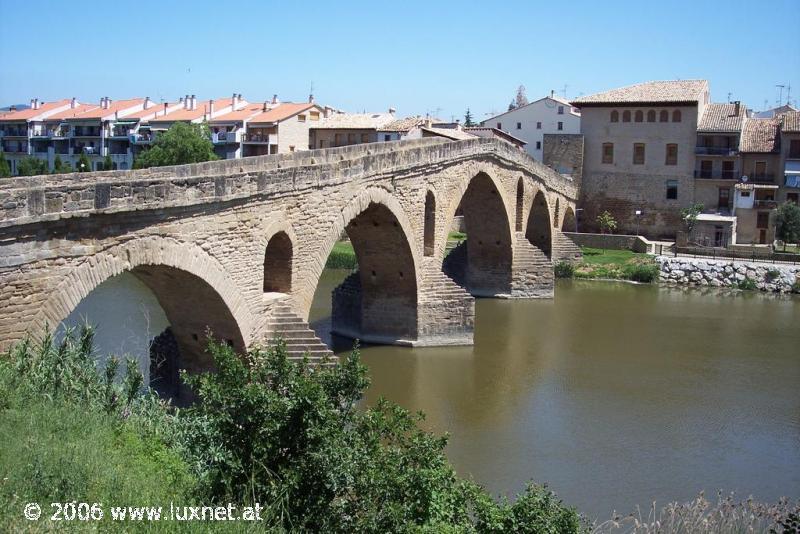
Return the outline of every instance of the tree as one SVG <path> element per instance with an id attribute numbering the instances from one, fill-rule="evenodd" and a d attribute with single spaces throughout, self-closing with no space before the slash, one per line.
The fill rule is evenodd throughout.
<path id="1" fill-rule="evenodd" d="M 104 159 L 103 165 L 103 169 L 107 171 L 109 170 L 113 170 L 113 163 L 111 157 L 107 154 Z"/>
<path id="2" fill-rule="evenodd" d="M 85 153 L 81 153 L 76 167 L 79 172 L 88 172 L 92 170 L 92 166 L 90 161 L 88 157 Z"/>
<path id="3" fill-rule="evenodd" d="M 616 230 L 618 224 L 616 220 L 608 211 L 604 211 L 599 215 L 598 215 L 596 220 L 600 227 L 602 233 L 607 233 L 612 232 Z"/>
<path id="4" fill-rule="evenodd" d="M 518 87 L 517 93 L 515 99 L 515 107 L 521 107 L 528 104 L 529 102 L 526 95 L 526 90 L 523 84 Z"/>
<path id="5" fill-rule="evenodd" d="M 214 152 L 207 124 L 195 124 L 179 122 L 175 124 L 157 138 L 150 149 L 141 154 L 134 163 L 134 168 L 142 168 L 195 163 L 219 159 Z"/>
<path id="6" fill-rule="evenodd" d="M 776 238 L 783 242 L 784 252 L 788 243 L 796 243 L 800 242 L 800 207 L 796 204 L 792 202 L 786 202 L 777 208 L 776 217 Z"/>
<path id="7" fill-rule="evenodd" d="M 5 158 L 4 153 L 0 150 L 0 177 L 11 177 L 11 172 L 10 167 L 8 162 Z"/>
<path id="8" fill-rule="evenodd" d="M 473 117 L 469 108 L 467 108 L 464 118 L 464 126 L 467 127 L 471 127 L 475 126 L 475 121 L 474 123 Z"/>
<path id="9" fill-rule="evenodd" d="M 66 164 L 61 160 L 60 155 L 56 154 L 54 162 L 54 168 L 53 173 L 56 174 L 68 173 L 72 172 L 72 168 L 71 168 L 70 164 L 66 163 Z"/>
<path id="10" fill-rule="evenodd" d="M 687 230 L 687 234 L 690 236 L 696 225 L 697 220 L 697 216 L 701 213 L 705 206 L 701 203 L 696 203 L 691 206 L 687 208 L 681 209 L 681 217 L 683 220 Z"/>
<path id="11" fill-rule="evenodd" d="M 18 167 L 18 174 L 21 176 L 30 176 L 46 174 L 48 173 L 48 169 L 47 162 L 38 158 L 30 156 L 27 156 L 20 161 Z"/>

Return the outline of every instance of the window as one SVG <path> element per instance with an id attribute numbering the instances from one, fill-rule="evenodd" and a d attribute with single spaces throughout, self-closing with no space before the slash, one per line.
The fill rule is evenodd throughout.
<path id="1" fill-rule="evenodd" d="M 290 152 L 294 152 L 295 150 L 295 146 L 291 145 L 290 144 L 289 149 Z"/>
<path id="2" fill-rule="evenodd" d="M 793 158 L 800 158 L 800 139 L 794 139 L 790 141 L 788 157 Z"/>
<path id="3" fill-rule="evenodd" d="M 517 122 L 516 125 L 516 129 L 519 130 L 521 129 L 522 125 L 522 123 L 521 122 Z"/>
<path id="4" fill-rule="evenodd" d="M 610 118 L 610 122 L 618 122 L 619 120 L 619 115 L 618 111 L 614 110 L 611 113 Z"/>
<path id="5" fill-rule="evenodd" d="M 602 164 L 613 164 L 614 148 L 613 143 L 603 143 L 602 148 Z"/>
<path id="6" fill-rule="evenodd" d="M 313 121 L 319 121 L 320 115 L 320 113 L 315 111 L 311 111 L 313 112 L 310 112 L 310 120 Z"/>
<path id="7" fill-rule="evenodd" d="M 631 114 L 629 110 L 625 110 L 623 113 L 622 118 L 622 122 L 631 122 Z"/>
<path id="8" fill-rule="evenodd" d="M 304 114 L 299 114 L 297 117 L 299 122 L 305 122 L 306 120 L 306 115 Z"/>
<path id="9" fill-rule="evenodd" d="M 735 174 L 734 163 L 733 161 L 722 161 L 722 173 L 721 177 L 724 179 L 734 179 L 736 178 Z"/>
<path id="10" fill-rule="evenodd" d="M 369 141 L 369 134 L 367 133 L 362 133 L 360 139 L 362 144 L 363 143 L 368 143 Z"/>
<path id="11" fill-rule="evenodd" d="M 639 123 L 643 122 L 643 113 L 641 110 L 637 110 L 635 113 L 635 122 Z"/>
<path id="12" fill-rule="evenodd" d="M 501 130 L 502 128 L 502 123 L 500 122 L 498 122 L 496 126 L 497 129 Z"/>
<path id="13" fill-rule="evenodd" d="M 348 145 L 351 145 L 356 143 L 356 137 L 355 133 L 348 133 L 347 136 L 347 141 Z"/>
<path id="14" fill-rule="evenodd" d="M 541 146 L 542 142 L 540 141 L 536 141 L 536 150 L 540 150 L 541 148 Z"/>
<path id="15" fill-rule="evenodd" d="M 540 129 L 542 128 L 542 124 L 541 122 L 537 122 L 536 125 L 536 129 Z"/>
<path id="16" fill-rule="evenodd" d="M 650 110 L 647 114 L 647 122 L 655 122 L 656 118 L 656 114 L 654 110 Z"/>
<path id="17" fill-rule="evenodd" d="M 764 180 L 766 173 L 766 161 L 756 161 L 754 165 L 754 172 L 752 178 L 755 180 Z"/>
<path id="18" fill-rule="evenodd" d="M 791 202 L 795 204 L 798 204 L 798 193 L 787 193 L 787 199 L 786 197 L 787 202 Z"/>
<path id="19" fill-rule="evenodd" d="M 334 136 L 334 145 L 337 146 L 341 146 L 342 144 L 343 138 L 343 134 L 337 133 Z"/>
<path id="20" fill-rule="evenodd" d="M 564 106 L 558 106 L 558 112 L 556 112 L 560 115 L 563 115 L 564 113 Z"/>
<path id="21" fill-rule="evenodd" d="M 645 162 L 645 143 L 634 143 L 633 148 L 633 164 L 638 165 L 643 165 Z"/>
<path id="22" fill-rule="evenodd" d="M 557 129 L 560 131 L 564 130 L 563 129 L 563 122 L 559 121 L 557 124 Z"/>
<path id="23" fill-rule="evenodd" d="M 700 160 L 700 178 L 712 178 L 713 164 L 713 160 Z"/>
<path id="24" fill-rule="evenodd" d="M 659 122 L 668 122 L 669 116 L 669 115 L 668 111 L 664 110 L 663 109 L 660 113 L 659 118 Z"/>
<path id="25" fill-rule="evenodd" d="M 666 199 L 673 199 L 673 200 L 678 198 L 678 180 L 666 180 Z"/>
<path id="26" fill-rule="evenodd" d="M 682 119 L 682 115 L 680 110 L 674 110 L 672 116 L 672 122 L 681 122 Z"/>
<path id="27" fill-rule="evenodd" d="M 385 134 L 384 137 L 384 141 L 388 141 L 387 142 L 391 140 L 391 134 Z"/>
<path id="28" fill-rule="evenodd" d="M 665 165 L 677 165 L 678 159 L 678 144 L 666 144 L 666 152 Z"/>
<path id="29" fill-rule="evenodd" d="M 757 213 L 757 228 L 762 229 L 769 228 L 769 212 L 761 211 Z"/>

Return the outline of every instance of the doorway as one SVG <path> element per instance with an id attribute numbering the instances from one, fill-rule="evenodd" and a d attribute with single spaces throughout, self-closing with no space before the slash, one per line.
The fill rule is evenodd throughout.
<path id="1" fill-rule="evenodd" d="M 730 188 L 726 187 L 720 187 L 718 190 L 718 209 L 728 211 L 730 208 Z"/>

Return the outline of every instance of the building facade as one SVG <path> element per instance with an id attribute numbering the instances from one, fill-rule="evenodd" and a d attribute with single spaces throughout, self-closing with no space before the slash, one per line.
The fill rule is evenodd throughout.
<path id="1" fill-rule="evenodd" d="M 526 142 L 525 149 L 535 160 L 544 161 L 544 134 L 578 134 L 581 130 L 581 112 L 567 101 L 558 97 L 551 93 L 551 95 L 482 121 L 481 125 L 498 129 Z"/>

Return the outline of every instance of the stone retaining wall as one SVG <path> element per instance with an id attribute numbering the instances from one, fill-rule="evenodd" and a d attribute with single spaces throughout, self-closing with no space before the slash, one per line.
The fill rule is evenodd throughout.
<path id="1" fill-rule="evenodd" d="M 601 249 L 616 250 L 629 250 L 646 253 L 652 252 L 652 243 L 641 236 L 621 234 L 578 233 L 572 232 L 562 232 L 568 237 L 578 246 L 582 246 Z"/>
<path id="2" fill-rule="evenodd" d="M 668 283 L 695 286 L 726 287 L 739 287 L 740 282 L 747 278 L 754 281 L 760 291 L 787 293 L 792 291 L 795 284 L 800 284 L 800 266 L 775 265 L 750 263 L 737 261 L 658 256 L 656 261 L 660 268 L 660 279 L 662 283 Z"/>

